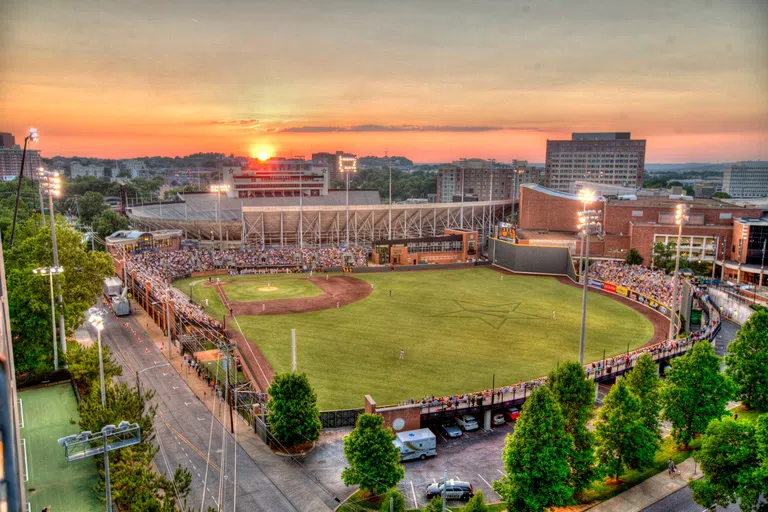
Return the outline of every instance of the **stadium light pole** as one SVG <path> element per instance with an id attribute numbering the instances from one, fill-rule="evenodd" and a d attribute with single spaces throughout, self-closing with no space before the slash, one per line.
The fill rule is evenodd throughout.
<path id="1" fill-rule="evenodd" d="M 222 224 L 221 213 L 221 194 L 222 192 L 226 193 L 229 189 L 229 185 L 225 184 L 210 184 L 210 190 L 217 193 L 218 202 L 217 213 L 217 220 L 219 232 L 219 244 L 221 249 L 223 250 Z"/>
<path id="2" fill-rule="evenodd" d="M 15 234 L 21 189 L 23 179 L 28 140 L 32 140 L 34 142 L 38 142 L 38 133 L 36 128 L 30 128 L 29 133 L 25 138 L 24 143 L 21 165 L 19 172 L 18 178 L 14 212 L 12 226 L 10 241 L 10 247 L 12 250 L 14 244 Z"/>
<path id="3" fill-rule="evenodd" d="M 682 231 L 683 226 L 689 217 L 689 206 L 684 204 L 679 204 L 676 206 L 675 221 L 678 226 L 678 232 L 676 248 L 675 267 L 673 278 L 673 286 L 672 309 L 669 328 L 668 339 L 674 339 L 676 332 L 676 318 L 678 307 L 678 292 L 679 282 L 678 275 L 680 259 Z"/>
<path id="4" fill-rule="evenodd" d="M 490 167 L 490 173 L 489 196 L 489 230 L 490 234 L 486 236 L 493 236 L 493 209 L 492 205 L 493 195 L 493 178 L 495 159 L 489 159 Z"/>
<path id="5" fill-rule="evenodd" d="M 392 241 L 392 174 L 391 157 L 389 156 L 387 150 L 386 155 L 388 160 L 389 174 L 389 208 L 388 215 L 389 235 L 388 239 Z"/>
<path id="6" fill-rule="evenodd" d="M 59 263 L 57 242 L 55 226 L 55 214 L 53 204 L 53 200 L 54 196 L 58 197 L 61 192 L 61 178 L 58 171 L 53 171 L 45 174 L 45 177 L 41 176 L 41 184 L 48 195 L 49 205 L 49 214 L 51 222 L 52 250 L 53 253 L 54 267 L 60 267 Z M 63 298 L 60 284 L 59 284 L 57 301 L 60 308 L 59 313 L 59 334 L 61 346 L 61 350 L 63 354 L 67 353 L 65 326 L 63 311 Z"/>
<path id="7" fill-rule="evenodd" d="M 346 157 L 342 154 L 339 159 L 339 171 L 345 174 L 346 180 L 346 247 L 349 247 L 349 185 L 350 173 L 356 172 L 356 161 L 355 157 Z M 351 162 L 351 165 L 347 166 L 347 162 Z"/>
<path id="8" fill-rule="evenodd" d="M 460 189 L 461 197 L 461 205 L 460 226 L 463 230 L 464 226 L 464 206 L 465 184 L 465 180 L 464 182 L 466 159 L 461 157 L 460 161 L 461 175 L 461 191 Z"/>
<path id="9" fill-rule="evenodd" d="M 54 275 L 60 275 L 65 270 L 61 267 L 56 266 L 54 267 L 44 267 L 33 269 L 33 274 L 45 277 L 49 277 L 51 306 L 52 332 L 52 337 L 54 357 L 54 370 L 58 371 L 58 352 L 56 328 L 56 320 L 54 295 L 53 278 Z"/>
<path id="10" fill-rule="evenodd" d="M 596 198 L 594 192 L 589 189 L 582 189 L 578 192 L 579 200 L 583 203 L 583 207 L 582 211 L 586 212 L 587 203 L 594 202 Z M 583 278 L 584 255 L 584 249 L 585 241 L 582 237 L 582 243 L 580 248 L 579 271 L 580 276 Z"/>
<path id="11" fill-rule="evenodd" d="M 586 240 L 585 257 L 589 259 L 589 247 L 591 235 L 595 234 L 600 232 L 601 225 L 600 221 L 602 212 L 595 210 L 586 210 L 579 213 L 579 228 L 582 232 Z M 588 278 L 588 265 L 585 261 L 583 278 L 581 332 L 580 337 L 579 358 L 580 364 L 584 365 L 584 357 L 586 326 L 587 298 Z"/>
<path id="12" fill-rule="evenodd" d="M 40 167 L 37 172 L 38 180 L 38 192 L 40 204 L 41 218 L 41 227 L 45 227 L 46 223 L 45 216 L 45 210 L 43 196 L 43 184 L 46 173 L 44 168 Z"/>

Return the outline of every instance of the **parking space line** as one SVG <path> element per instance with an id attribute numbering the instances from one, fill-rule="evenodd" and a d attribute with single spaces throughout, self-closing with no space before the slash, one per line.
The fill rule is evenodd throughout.
<path id="1" fill-rule="evenodd" d="M 500 497 L 493 488 L 493 486 L 479 474 L 478 473 L 478 477 L 496 494 Z"/>
<path id="2" fill-rule="evenodd" d="M 446 442 L 448 442 L 448 439 L 440 433 L 439 429 L 438 432 L 437 430 L 439 436 Z"/>
<path id="3" fill-rule="evenodd" d="M 413 499 L 415 508 L 418 508 L 418 502 L 417 500 L 415 491 L 412 480 L 411 479 L 410 483 L 412 491 Z"/>
<path id="4" fill-rule="evenodd" d="M 502 471 L 497 469 L 497 470 L 502 476 L 507 477 L 507 475 L 504 471 L 503 473 Z"/>

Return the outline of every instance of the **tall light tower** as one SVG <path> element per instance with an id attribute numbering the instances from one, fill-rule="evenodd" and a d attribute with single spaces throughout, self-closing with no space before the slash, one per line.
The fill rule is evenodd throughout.
<path id="1" fill-rule="evenodd" d="M 105 312 L 96 308 L 92 308 L 89 310 L 90 316 L 88 321 L 97 331 L 98 356 L 99 358 L 100 384 L 101 399 L 102 407 L 106 407 L 105 385 L 101 337 L 101 333 L 104 328 L 104 318 Z"/>
<path id="2" fill-rule="evenodd" d="M 64 270 L 63 267 L 54 266 L 56 267 L 44 267 L 33 269 L 33 274 L 45 277 L 49 277 L 50 288 L 52 332 L 52 338 L 54 358 L 54 370 L 58 371 L 58 354 L 56 328 L 56 322 L 54 294 L 53 279 L 54 276 L 62 274 Z"/>
<path id="3" fill-rule="evenodd" d="M 349 247 L 349 185 L 350 173 L 355 173 L 357 170 L 357 160 L 355 156 L 340 155 L 338 158 L 339 171 L 345 175 L 346 180 L 346 246 Z"/>
<path id="4" fill-rule="evenodd" d="M 668 339 L 674 339 L 676 334 L 676 325 L 678 306 L 678 292 L 679 282 L 678 275 L 680 259 L 682 230 L 683 226 L 688 220 L 690 208 L 685 204 L 678 204 L 676 208 L 675 217 L 675 221 L 678 226 L 678 233 L 676 247 L 675 268 L 673 276 L 673 287 L 672 308 L 669 331 L 668 335 Z"/>
<path id="5" fill-rule="evenodd" d="M 52 250 L 53 253 L 54 267 L 60 267 L 59 263 L 57 242 L 55 226 L 55 215 L 53 203 L 54 196 L 58 197 L 61 192 L 61 178 L 58 171 L 53 171 L 45 173 L 45 176 L 41 176 L 41 185 L 44 191 L 48 194 L 49 206 L 49 215 L 51 222 Z M 57 301 L 59 306 L 59 333 L 62 353 L 66 354 L 67 350 L 66 343 L 65 323 L 63 312 L 63 299 L 60 285 L 59 284 Z"/>
<path id="6" fill-rule="evenodd" d="M 465 184 L 465 179 L 464 181 L 465 173 L 466 161 L 465 157 L 460 159 L 461 179 L 461 191 L 460 189 L 461 197 L 461 207 L 460 224 L 460 228 L 464 229 L 464 206 Z"/>
<path id="7" fill-rule="evenodd" d="M 46 223 L 45 216 L 45 210 L 43 196 L 43 183 L 46 173 L 45 168 L 41 167 L 37 170 L 38 184 L 38 191 L 40 204 L 41 220 L 41 227 L 45 227 Z"/>
<path id="8" fill-rule="evenodd" d="M 489 233 L 487 236 L 493 236 L 493 208 L 492 204 L 493 198 L 493 182 L 494 168 L 496 160 L 494 159 L 489 159 L 490 169 L 489 199 Z"/>
<path id="9" fill-rule="evenodd" d="M 582 211 L 585 212 L 586 210 L 587 204 L 595 201 L 596 197 L 593 191 L 589 189 L 581 189 L 578 194 L 579 200 L 583 203 L 583 207 Z M 582 232 L 582 243 L 580 248 L 579 269 L 579 273 L 582 279 L 584 275 L 583 271 L 584 261 L 585 238 L 583 236 Z"/>
<path id="10" fill-rule="evenodd" d="M 221 194 L 227 192 L 230 188 L 228 184 L 211 184 L 210 187 L 210 191 L 216 193 L 218 201 L 217 214 L 217 219 L 219 234 L 220 249 L 224 250 L 223 249 L 222 227 L 221 210 Z"/>
<path id="11" fill-rule="evenodd" d="M 388 160 L 389 174 L 389 204 L 388 219 L 389 221 L 388 225 L 389 233 L 388 240 L 392 240 L 392 172 L 391 157 L 389 156 L 387 150 L 386 155 Z"/>
<path id="12" fill-rule="evenodd" d="M 584 356 L 586 327 L 587 298 L 588 278 L 588 265 L 589 251 L 589 247 L 591 235 L 599 233 L 601 229 L 602 212 L 598 210 L 583 210 L 579 215 L 579 224 L 578 226 L 586 241 L 584 272 L 583 280 L 581 332 L 580 337 L 579 360 L 582 365 L 584 364 Z"/>
<path id="13" fill-rule="evenodd" d="M 14 211 L 10 241 L 10 248 L 13 248 L 17 218 L 22 182 L 23 181 L 24 169 L 28 141 L 32 139 L 33 143 L 38 141 L 38 133 L 36 128 L 30 128 L 29 135 L 25 136 L 20 170 L 19 171 Z"/>

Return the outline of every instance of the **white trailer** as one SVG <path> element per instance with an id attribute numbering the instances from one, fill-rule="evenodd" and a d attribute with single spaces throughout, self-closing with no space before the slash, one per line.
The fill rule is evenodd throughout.
<path id="1" fill-rule="evenodd" d="M 406 431 L 397 433 L 397 439 L 392 442 L 398 449 L 400 453 L 400 460 L 405 461 L 419 459 L 423 460 L 427 457 L 431 457 L 436 455 L 436 436 L 427 428 L 417 429 L 419 430 Z"/>

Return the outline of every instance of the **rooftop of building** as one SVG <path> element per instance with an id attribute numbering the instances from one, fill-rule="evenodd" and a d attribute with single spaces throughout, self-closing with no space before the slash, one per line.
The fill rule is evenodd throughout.
<path id="1" fill-rule="evenodd" d="M 642 196 L 632 200 L 627 200 L 611 199 L 607 201 L 608 205 L 612 206 L 632 208 L 635 207 L 648 207 L 673 208 L 678 204 L 683 203 L 688 205 L 694 209 L 732 209 L 738 206 L 725 203 L 717 199 L 703 198 L 690 198 L 690 196 L 685 196 L 687 199 L 675 196 L 662 196 L 646 197 Z"/>
<path id="2" fill-rule="evenodd" d="M 768 197 L 761 198 L 743 198 L 745 199 L 735 198 L 721 199 L 722 202 L 736 206 L 741 207 L 761 208 L 767 210 L 768 210 Z"/>
<path id="3" fill-rule="evenodd" d="M 749 226 L 768 226 L 768 216 L 763 216 L 761 217 L 737 217 L 737 221 L 742 224 Z"/>
<path id="4" fill-rule="evenodd" d="M 300 206 L 300 197 L 268 197 L 246 198 L 231 198 L 221 195 L 222 210 L 235 208 L 239 209 L 241 203 L 245 206 Z M 301 202 L 305 206 L 323 206 L 346 205 L 346 190 L 330 189 L 327 196 L 305 196 Z M 382 203 L 378 190 L 374 189 L 349 190 L 349 205 L 377 205 Z M 217 193 L 189 193 L 182 196 L 189 207 L 209 207 L 213 209 L 218 200 Z"/>

